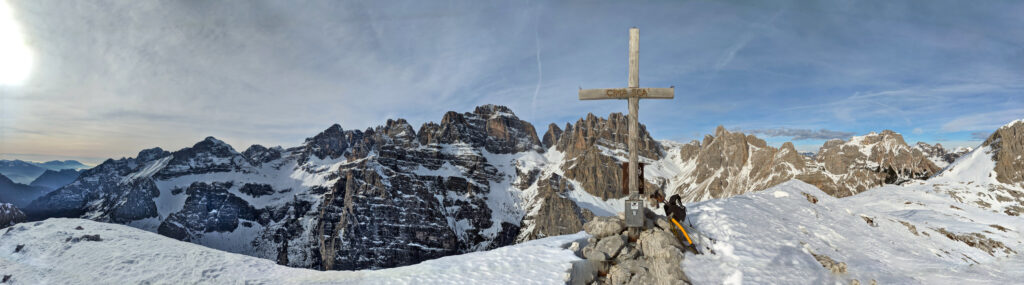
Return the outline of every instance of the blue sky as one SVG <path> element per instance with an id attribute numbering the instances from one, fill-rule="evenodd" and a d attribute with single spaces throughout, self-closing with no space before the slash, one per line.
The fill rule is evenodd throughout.
<path id="1" fill-rule="evenodd" d="M 688 141 L 712 132 L 717 125 L 758 134 L 776 146 L 791 139 L 802 150 L 815 150 L 826 139 L 889 129 L 902 133 L 908 142 L 940 142 L 947 146 L 972 145 L 1002 124 L 1024 117 L 1024 21 L 1024 2 L 886 1 L 298 1 L 71 1 L 6 0 L 12 16 L 34 58 L 30 74 L 25 82 L 0 86 L 0 158 L 48 159 L 69 157 L 95 162 L 107 157 L 133 156 L 139 149 L 157 146 L 177 150 L 212 134 L 241 150 L 252 144 L 294 146 L 332 124 L 361 129 L 381 124 L 388 118 L 404 117 L 417 125 L 439 119 L 446 110 L 467 111 L 480 104 L 505 104 L 543 132 L 548 124 L 572 122 L 590 112 L 600 115 L 626 111 L 624 101 L 577 101 L 577 88 L 621 87 L 626 85 L 628 27 L 640 27 L 640 84 L 647 87 L 676 87 L 676 100 L 641 101 L 641 120 L 656 138 Z"/>

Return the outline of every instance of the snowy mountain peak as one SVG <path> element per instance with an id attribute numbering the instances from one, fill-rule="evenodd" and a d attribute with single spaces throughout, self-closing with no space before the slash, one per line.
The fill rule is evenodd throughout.
<path id="1" fill-rule="evenodd" d="M 1018 119 L 1004 125 L 1000 127 L 1000 129 L 1005 128 L 1011 128 L 1015 127 L 1019 124 L 1024 124 L 1024 119 Z"/>
<path id="2" fill-rule="evenodd" d="M 212 136 L 208 136 L 203 140 L 195 144 L 192 148 L 231 148 L 230 145 Z"/>

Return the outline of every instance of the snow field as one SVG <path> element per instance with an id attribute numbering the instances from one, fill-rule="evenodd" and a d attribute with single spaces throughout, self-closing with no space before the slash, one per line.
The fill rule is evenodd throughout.
<path id="1" fill-rule="evenodd" d="M 327 272 L 281 266 L 269 260 L 221 251 L 164 237 L 153 233 L 122 225 L 102 223 L 81 219 L 65 219 L 55 218 L 39 222 L 18 224 L 0 234 L 0 272 L 11 276 L 11 282 L 22 284 L 241 284 L 507 284 L 562 284 L 573 261 L 580 260 L 567 247 L 569 243 L 588 237 L 584 233 L 546 238 L 484 252 L 477 252 L 440 258 L 409 266 L 379 270 L 349 271 L 331 271 Z M 68 241 L 69 238 L 98 234 L 102 241 Z"/>

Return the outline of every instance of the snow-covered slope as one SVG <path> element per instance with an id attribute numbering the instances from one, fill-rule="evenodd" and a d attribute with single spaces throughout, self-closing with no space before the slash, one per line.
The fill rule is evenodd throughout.
<path id="1" fill-rule="evenodd" d="M 697 284 L 711 284 L 734 281 L 781 284 L 803 284 L 846 283 L 856 279 L 863 284 L 875 279 L 879 284 L 1017 283 L 1024 279 L 1024 222 L 1016 212 L 1024 203 L 1024 188 L 1001 183 L 994 178 L 994 163 L 988 148 L 980 148 L 962 157 L 935 178 L 901 185 L 888 185 L 845 198 L 834 198 L 811 185 L 795 180 L 755 193 L 692 204 L 686 225 L 691 227 L 703 250 L 712 254 L 687 256 L 683 264 L 687 275 Z"/>
<path id="2" fill-rule="evenodd" d="M 168 238 L 160 235 L 126 226 L 79 219 L 52 218 L 44 221 L 18 224 L 4 231 L 0 238 L 0 272 L 10 276 L 8 282 L 15 284 L 370 284 L 555 284 L 565 282 L 571 263 L 579 259 L 567 247 L 569 243 L 587 237 L 583 233 L 548 238 L 488 251 L 444 257 L 414 265 L 380 270 L 350 271 L 318 271 L 280 266 L 269 260 L 225 252 Z"/>

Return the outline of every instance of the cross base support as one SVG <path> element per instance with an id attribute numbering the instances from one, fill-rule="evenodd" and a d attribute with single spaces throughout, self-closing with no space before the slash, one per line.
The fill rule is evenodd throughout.
<path id="1" fill-rule="evenodd" d="M 643 228 L 645 215 L 644 211 L 646 210 L 641 199 L 634 198 L 630 198 L 625 201 L 625 221 L 626 227 L 631 228 Z"/>
<path id="2" fill-rule="evenodd" d="M 628 236 L 631 241 L 635 241 L 638 237 L 639 233 L 644 227 L 645 213 L 646 209 L 643 205 L 643 201 L 634 197 L 625 200 L 625 223 L 628 230 Z"/>

